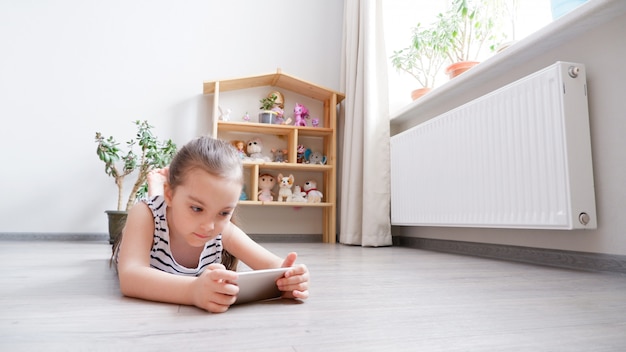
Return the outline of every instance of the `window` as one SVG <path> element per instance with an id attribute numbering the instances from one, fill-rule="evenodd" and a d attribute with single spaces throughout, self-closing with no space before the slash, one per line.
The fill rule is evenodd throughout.
<path id="1" fill-rule="evenodd" d="M 413 89 L 421 88 L 414 78 L 403 72 L 399 72 L 392 66 L 390 58 L 394 52 L 408 46 L 411 41 L 411 32 L 417 23 L 428 25 L 434 22 L 438 14 L 445 11 L 450 1 L 416 0 L 383 0 L 385 42 L 388 62 L 390 112 L 393 114 L 411 102 L 410 94 Z M 504 30 L 508 41 L 520 40 L 552 21 L 550 0 L 535 0 L 531 1 L 515 0 L 494 0 L 504 2 L 508 6 L 516 6 L 515 11 Z M 445 83 L 448 79 L 442 69 L 441 76 L 436 77 L 435 88 Z"/>

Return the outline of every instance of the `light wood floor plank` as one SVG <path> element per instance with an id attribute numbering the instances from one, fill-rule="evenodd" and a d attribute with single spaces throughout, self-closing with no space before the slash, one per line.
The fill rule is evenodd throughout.
<path id="1" fill-rule="evenodd" d="M 211 314 L 196 308 L 129 299 L 120 295 L 115 272 L 107 266 L 111 247 L 105 242 L 0 241 L 0 351 L 118 351 L 122 350 L 145 351 L 179 350 L 188 351 L 347 351 L 615 351 L 626 350 L 626 275 L 567 270 L 396 247 L 366 248 L 316 243 L 264 243 L 267 248 L 282 256 L 295 249 L 312 274 L 311 298 L 307 302 L 275 301 L 233 307 L 226 314 Z"/>

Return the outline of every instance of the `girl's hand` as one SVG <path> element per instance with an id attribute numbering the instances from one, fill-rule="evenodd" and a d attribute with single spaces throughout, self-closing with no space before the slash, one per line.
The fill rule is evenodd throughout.
<path id="1" fill-rule="evenodd" d="M 164 195 L 164 185 L 168 182 L 169 174 L 169 165 L 161 169 L 155 169 L 150 171 L 147 176 L 148 192 L 148 196 L 151 197 L 158 195 Z"/>
<path id="2" fill-rule="evenodd" d="M 282 297 L 287 298 L 297 298 L 303 300 L 309 298 L 309 273 L 307 268 L 304 264 L 294 265 L 297 258 L 297 254 L 293 252 L 288 254 L 281 267 L 291 267 L 291 269 L 286 272 L 283 277 L 277 280 L 277 286 L 283 293 Z"/>
<path id="3" fill-rule="evenodd" d="M 205 271 L 194 281 L 193 288 L 193 299 L 194 305 L 213 313 L 221 313 L 227 311 L 230 306 L 235 302 L 239 287 L 230 282 L 235 282 L 238 276 L 236 272 L 228 270 L 221 264 L 214 263 L 209 265 Z"/>

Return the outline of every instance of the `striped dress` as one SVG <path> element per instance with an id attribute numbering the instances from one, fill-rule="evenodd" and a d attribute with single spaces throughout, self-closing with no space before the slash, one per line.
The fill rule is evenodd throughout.
<path id="1" fill-rule="evenodd" d="M 163 196 L 158 195 L 148 200 L 144 200 L 152 212 L 155 226 L 155 231 L 153 237 L 153 243 L 150 255 L 150 263 L 151 267 L 170 273 L 175 274 L 189 276 L 198 276 L 209 264 L 221 262 L 222 245 L 221 234 L 206 243 L 200 257 L 197 268 L 187 268 L 177 263 L 173 257 L 170 247 L 169 230 L 166 217 L 166 204 Z"/>

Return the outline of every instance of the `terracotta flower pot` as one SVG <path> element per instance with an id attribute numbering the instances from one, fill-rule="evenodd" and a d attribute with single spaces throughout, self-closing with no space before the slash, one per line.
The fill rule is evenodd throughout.
<path id="1" fill-rule="evenodd" d="M 426 94 L 432 90 L 431 88 L 422 88 L 414 90 L 411 93 L 412 100 L 416 100 Z"/>
<path id="2" fill-rule="evenodd" d="M 458 76 L 459 75 L 473 67 L 480 63 L 479 62 L 473 61 L 460 61 L 462 62 L 458 62 L 451 65 L 446 68 L 445 72 L 449 77 L 451 79 Z"/>

